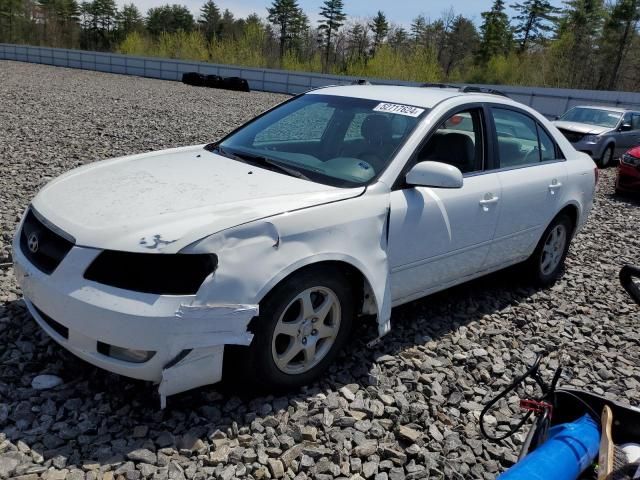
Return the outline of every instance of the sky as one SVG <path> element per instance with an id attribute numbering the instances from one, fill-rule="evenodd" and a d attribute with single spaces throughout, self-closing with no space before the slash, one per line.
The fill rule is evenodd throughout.
<path id="1" fill-rule="evenodd" d="M 409 26 L 414 18 L 421 14 L 431 19 L 435 19 L 452 6 L 456 13 L 462 14 L 479 24 L 481 20 L 480 12 L 488 10 L 494 0 L 449 0 L 449 2 L 441 2 L 434 0 L 344 0 L 346 14 L 352 17 L 361 18 L 371 17 L 379 10 L 383 11 L 390 22 L 402 25 Z M 244 17 L 254 12 L 264 18 L 266 14 L 266 7 L 271 4 L 271 0 L 213 0 L 223 9 L 227 8 L 237 16 Z M 154 7 L 169 3 L 175 3 L 186 5 L 196 16 L 205 0 L 117 0 L 119 5 L 132 2 L 145 14 L 150 7 Z M 323 1 L 319 0 L 298 0 L 299 4 L 313 21 L 317 20 L 317 13 Z M 514 13 L 508 10 L 509 15 Z M 561 3 L 557 1 L 552 3 Z"/>

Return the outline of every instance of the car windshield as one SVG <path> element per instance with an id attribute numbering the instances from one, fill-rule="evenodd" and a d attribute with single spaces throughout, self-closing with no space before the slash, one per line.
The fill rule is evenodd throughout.
<path id="1" fill-rule="evenodd" d="M 257 164 L 262 167 L 322 183 L 340 187 L 351 187 L 367 184 L 387 167 L 397 149 L 410 134 L 428 109 L 365 99 L 315 94 L 307 94 L 289 101 L 242 127 L 218 144 L 211 147 L 215 152 L 240 160 Z"/>
<path id="2" fill-rule="evenodd" d="M 563 121 L 580 123 L 613 128 L 618 124 L 621 118 L 622 114 L 621 112 L 603 109 L 591 108 L 575 107 L 564 114 L 559 120 Z"/>

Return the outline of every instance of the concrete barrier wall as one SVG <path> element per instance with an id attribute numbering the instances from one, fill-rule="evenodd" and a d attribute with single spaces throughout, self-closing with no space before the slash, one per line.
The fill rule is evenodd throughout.
<path id="1" fill-rule="evenodd" d="M 242 77 L 247 80 L 252 90 L 291 94 L 297 94 L 320 86 L 349 84 L 360 77 L 341 76 L 226 65 L 151 57 L 140 57 L 111 53 L 7 44 L 0 43 L 0 59 L 45 64 L 49 65 L 177 81 L 181 80 L 183 73 L 193 71 L 205 74 Z M 503 91 L 516 101 L 529 105 L 548 117 L 560 115 L 573 106 L 583 104 L 623 107 L 640 110 L 640 93 L 511 86 L 499 85 L 481 85 Z M 371 83 L 378 84 L 415 86 L 421 84 L 416 82 L 368 79 Z"/>

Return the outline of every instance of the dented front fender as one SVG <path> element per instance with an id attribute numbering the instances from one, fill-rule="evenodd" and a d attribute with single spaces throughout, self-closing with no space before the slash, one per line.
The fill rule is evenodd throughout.
<path id="1" fill-rule="evenodd" d="M 326 261 L 338 261 L 350 264 L 361 272 L 375 301 L 364 313 L 374 313 L 378 315 L 379 334 L 383 335 L 388 332 L 391 307 L 387 247 L 387 225 L 389 206 L 389 189 L 380 184 L 359 197 L 294 211 L 228 229 L 205 238 L 184 249 L 184 253 L 215 253 L 219 260 L 217 270 L 204 283 L 197 294 L 194 305 L 217 303 L 246 304 L 257 304 L 283 279 L 304 267 Z"/>

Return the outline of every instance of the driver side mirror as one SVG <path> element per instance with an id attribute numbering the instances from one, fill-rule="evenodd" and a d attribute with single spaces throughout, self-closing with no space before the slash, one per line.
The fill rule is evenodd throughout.
<path id="1" fill-rule="evenodd" d="M 441 162 L 433 161 L 424 161 L 416 164 L 406 175 L 406 183 L 410 185 L 439 188 L 461 188 L 463 185 L 463 179 L 462 172 L 456 167 Z"/>
<path id="2" fill-rule="evenodd" d="M 619 131 L 624 132 L 631 131 L 632 129 L 632 125 L 629 123 L 624 123 L 619 127 Z"/>

